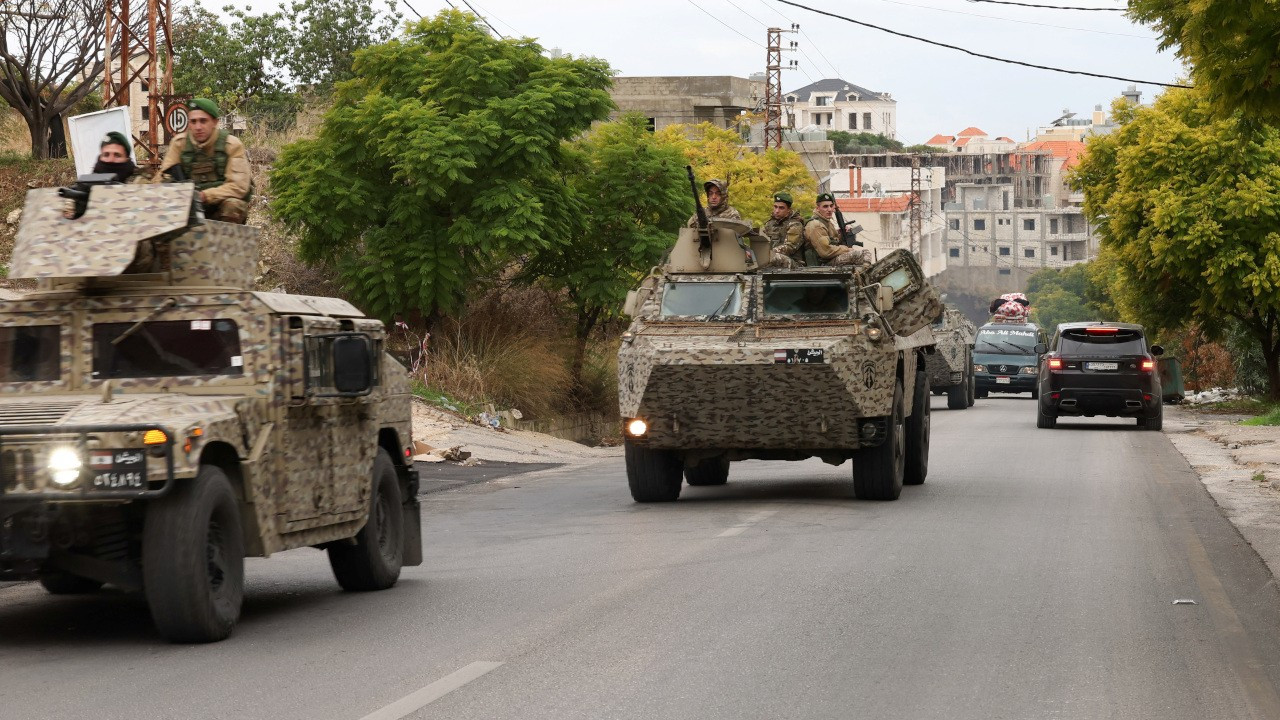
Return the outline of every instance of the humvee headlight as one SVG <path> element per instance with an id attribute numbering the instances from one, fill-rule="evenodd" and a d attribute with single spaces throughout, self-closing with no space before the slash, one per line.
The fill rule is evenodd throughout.
<path id="1" fill-rule="evenodd" d="M 53 450 L 49 455 L 48 466 L 54 483 L 64 486 L 73 484 L 79 477 L 82 466 L 82 461 L 79 454 L 75 449 L 68 447 L 60 447 Z"/>
<path id="2" fill-rule="evenodd" d="M 628 434 L 634 437 L 640 437 L 646 434 L 647 430 L 647 423 L 642 419 L 636 418 L 629 421 L 626 426 Z"/>
<path id="3" fill-rule="evenodd" d="M 877 341 L 882 337 L 883 331 L 879 327 L 871 326 L 866 328 L 866 334 L 868 338 L 873 341 Z"/>
<path id="4" fill-rule="evenodd" d="M 634 339 L 634 333 L 630 331 L 625 331 L 621 336 L 621 341 L 624 343 L 631 343 Z"/>
<path id="5" fill-rule="evenodd" d="M 145 432 L 143 436 L 143 444 L 148 446 L 153 445 L 164 445 L 168 440 L 167 436 L 162 430 L 156 429 L 150 429 Z"/>

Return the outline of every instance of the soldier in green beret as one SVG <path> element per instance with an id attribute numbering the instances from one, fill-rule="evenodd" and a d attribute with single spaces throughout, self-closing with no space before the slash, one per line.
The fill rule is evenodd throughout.
<path id="1" fill-rule="evenodd" d="M 819 194 L 816 199 L 815 214 L 805 226 L 804 235 L 808 247 L 812 249 L 821 265 L 837 266 L 870 264 L 869 254 L 863 249 L 843 245 L 838 227 L 834 219 L 836 199 L 830 192 Z"/>
<path id="2" fill-rule="evenodd" d="M 761 232 L 770 239 L 773 257 L 770 264 L 779 267 L 792 267 L 803 266 L 804 220 L 800 212 L 792 209 L 793 199 L 790 193 L 782 190 L 773 196 L 773 207 L 770 219 L 763 226 Z"/>
<path id="3" fill-rule="evenodd" d="M 196 98 L 190 101 L 188 111 L 188 130 L 175 136 L 169 145 L 157 176 L 157 180 L 170 181 L 175 179 L 174 167 L 180 167 L 184 181 L 195 183 L 208 218 L 222 221 L 242 224 L 247 220 L 248 203 L 251 193 L 252 174 L 242 142 L 227 131 L 218 127 L 220 110 L 214 102 L 206 98 Z"/>

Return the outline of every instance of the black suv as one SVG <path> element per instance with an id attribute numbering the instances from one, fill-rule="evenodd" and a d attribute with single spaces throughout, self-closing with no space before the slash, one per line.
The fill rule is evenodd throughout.
<path id="1" fill-rule="evenodd" d="M 1103 416 L 1136 418 L 1139 428 L 1159 431 L 1162 427 L 1162 392 L 1155 357 L 1164 353 L 1159 345 L 1147 346 L 1142 326 L 1124 323 L 1094 322 L 1059 324 L 1048 348 L 1038 344 L 1037 351 L 1044 352 L 1038 376 L 1039 398 L 1037 406 L 1037 427 L 1053 429 L 1059 416 Z"/>

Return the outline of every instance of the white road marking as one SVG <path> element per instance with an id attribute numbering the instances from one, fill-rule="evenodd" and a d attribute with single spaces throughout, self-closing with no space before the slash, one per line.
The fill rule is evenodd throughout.
<path id="1" fill-rule="evenodd" d="M 366 716 L 360 720 L 399 720 L 437 700 L 451 692 L 473 681 L 504 664 L 504 662 L 478 661 L 470 664 Z"/>
<path id="2" fill-rule="evenodd" d="M 742 522 L 721 532 L 717 537 L 733 537 L 741 534 L 756 524 L 777 513 L 780 510 L 775 508 L 758 511 L 750 516 Z"/>

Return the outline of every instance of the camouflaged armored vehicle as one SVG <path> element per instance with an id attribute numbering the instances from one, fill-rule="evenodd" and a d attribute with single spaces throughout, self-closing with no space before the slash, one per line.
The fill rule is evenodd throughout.
<path id="1" fill-rule="evenodd" d="M 976 327 L 958 308 L 948 305 L 944 310 L 943 315 L 934 322 L 932 330 L 936 345 L 936 351 L 926 356 L 926 371 L 929 377 L 930 389 L 936 394 L 948 394 L 948 409 L 966 409 L 975 403 L 975 382 L 973 368 L 973 350 L 975 342 Z"/>
<path id="2" fill-rule="evenodd" d="M 712 219 L 705 237 L 696 229 L 683 229 L 663 268 L 655 270 L 628 298 L 626 312 L 634 318 L 619 351 L 619 394 L 628 481 L 636 502 L 675 501 L 685 479 L 691 485 L 720 485 L 727 481 L 732 460 L 800 460 L 812 457 L 837 465 L 851 459 L 854 490 L 858 498 L 890 500 L 898 498 L 903 484 L 922 484 L 927 473 L 929 437 L 929 389 L 923 356 L 934 345 L 929 325 L 942 310 L 936 291 L 926 283 L 915 257 L 903 250 L 892 251 L 869 268 L 819 267 L 787 270 L 755 267 L 741 248 L 748 238 L 755 258 L 771 257 L 767 239 L 751 235 L 749 223 Z"/>
<path id="3" fill-rule="evenodd" d="M 405 369 L 383 352 L 384 327 L 343 300 L 252 291 L 257 229 L 205 220 L 193 209 L 193 185 L 93 185 L 83 216 L 67 219 L 56 189 L 29 191 L 8 276 L 35 280 L 37 289 L 0 301 L 0 580 L 37 579 L 53 594 L 91 592 L 105 583 L 144 594 L 159 632 L 173 641 L 214 641 L 228 636 L 239 616 L 243 585 L 243 559 L 306 546 L 324 548 L 339 584 L 348 590 L 377 590 L 394 585 L 403 566 L 421 563 L 418 481 L 410 462 L 410 396 Z"/>

